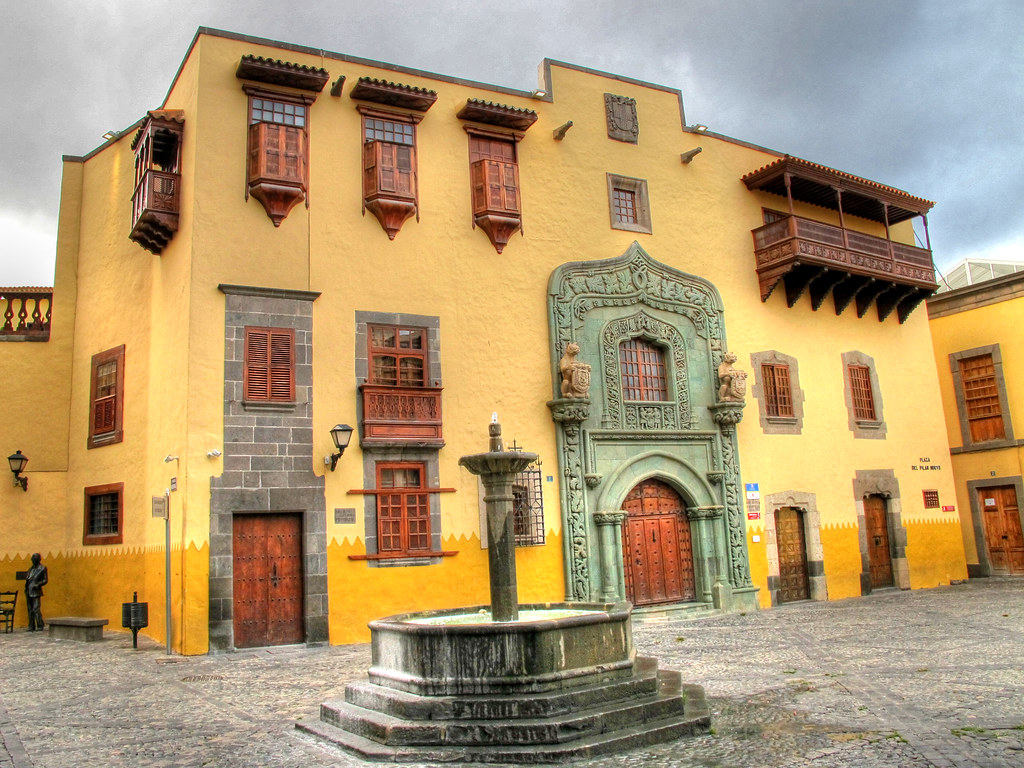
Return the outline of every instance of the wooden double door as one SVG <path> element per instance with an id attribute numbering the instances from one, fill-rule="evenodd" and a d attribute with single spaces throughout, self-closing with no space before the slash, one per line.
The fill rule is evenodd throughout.
<path id="1" fill-rule="evenodd" d="M 304 641 L 302 542 L 302 513 L 265 513 L 261 514 L 238 514 L 233 517 L 234 645 L 236 649 L 300 643 Z"/>
<path id="2" fill-rule="evenodd" d="M 623 534 L 624 573 L 627 597 L 636 606 L 696 600 L 696 595 L 690 527 L 682 497 L 664 481 L 650 479 L 634 487 L 627 496 L 622 507 L 627 513 Z"/>
<path id="3" fill-rule="evenodd" d="M 979 502 L 982 514 L 990 564 L 993 573 L 1011 575 L 1024 574 L 1024 542 L 1019 505 L 1015 487 L 1011 485 L 979 489 Z"/>

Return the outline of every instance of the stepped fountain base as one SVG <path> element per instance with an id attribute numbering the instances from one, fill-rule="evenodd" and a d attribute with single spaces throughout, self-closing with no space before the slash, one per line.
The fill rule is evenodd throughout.
<path id="1" fill-rule="evenodd" d="M 514 622 L 490 622 L 488 608 L 428 612 L 391 617 L 371 623 L 372 663 L 367 681 L 347 685 L 344 697 L 322 703 L 320 722 L 297 724 L 299 729 L 370 760 L 397 762 L 453 762 L 540 763 L 560 762 L 631 749 L 708 732 L 710 716 L 702 687 L 683 684 L 678 672 L 659 670 L 655 659 L 634 656 L 629 604 L 545 604 L 519 606 L 523 618 Z"/>

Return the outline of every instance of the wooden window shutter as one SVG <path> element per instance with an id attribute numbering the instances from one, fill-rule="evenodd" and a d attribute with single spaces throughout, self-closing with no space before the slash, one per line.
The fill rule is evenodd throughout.
<path id="1" fill-rule="evenodd" d="M 94 405 L 94 417 L 93 434 L 98 434 L 110 432 L 115 429 L 116 397 L 108 397 L 97 401 Z"/>
<path id="2" fill-rule="evenodd" d="M 471 167 L 474 213 L 496 213 L 517 216 L 520 212 L 518 194 L 518 168 L 516 163 L 482 159 L 473 163 Z"/>
<path id="3" fill-rule="evenodd" d="M 246 328 L 243 385 L 245 400 L 256 401 L 294 402 L 294 333 L 293 329 Z"/>
<path id="4" fill-rule="evenodd" d="M 373 141 L 364 143 L 363 186 L 364 197 L 372 198 L 378 195 L 407 197 L 412 199 L 415 195 L 415 182 L 414 178 L 415 162 L 415 149 L 411 146 L 379 141 Z"/>
<path id="5" fill-rule="evenodd" d="M 250 183 L 259 179 L 266 179 L 300 185 L 304 185 L 305 175 L 305 131 L 299 127 L 260 122 L 250 126 L 250 154 L 249 173 Z"/>

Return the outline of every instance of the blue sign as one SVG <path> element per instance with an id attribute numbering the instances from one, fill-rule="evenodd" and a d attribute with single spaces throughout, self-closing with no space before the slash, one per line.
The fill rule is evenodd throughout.
<path id="1" fill-rule="evenodd" d="M 747 492 L 755 492 L 759 491 L 759 483 L 748 483 L 744 485 Z"/>

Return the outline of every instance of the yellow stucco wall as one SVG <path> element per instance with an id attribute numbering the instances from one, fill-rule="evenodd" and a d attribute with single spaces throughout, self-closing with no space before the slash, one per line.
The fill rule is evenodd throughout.
<path id="1" fill-rule="evenodd" d="M 949 314 L 938 314 L 930 322 L 936 368 L 938 372 L 945 422 L 951 448 L 964 448 L 952 371 L 949 358 L 951 354 L 998 345 L 1007 397 L 1009 422 L 1018 441 L 1020 436 L 1020 424 L 1024 424 L 1024 398 L 1019 396 L 1020 383 L 1024 381 L 1024 343 L 1020 342 L 1019 328 L 1024 321 L 1024 295 L 1019 287 L 1019 279 L 999 288 L 992 288 L 983 283 L 974 288 L 954 292 L 963 297 L 959 302 L 960 310 Z M 968 486 L 971 481 L 1009 485 L 1019 481 L 1024 472 L 1024 446 L 1003 444 L 1002 447 L 969 446 L 983 450 L 952 454 L 952 464 L 956 481 L 956 500 L 964 545 L 969 563 L 978 565 L 980 558 L 978 548 L 986 545 L 976 537 L 976 523 L 972 517 L 972 493 Z M 935 306 L 944 308 L 950 305 L 948 296 Z"/>
<path id="2" fill-rule="evenodd" d="M 185 110 L 180 229 L 159 258 L 128 241 L 133 157 L 130 132 L 81 162 L 66 162 L 58 270 L 54 342 L 19 363 L 28 371 L 52 354 L 68 371 L 53 377 L 53 398 L 69 436 L 40 444 L 28 421 L 19 427 L 34 469 L 64 451 L 53 480 L 33 477 L 31 493 L 0 491 L 19 511 L 41 502 L 48 510 L 38 534 L 0 545 L 0 557 L 21 558 L 40 548 L 59 561 L 61 578 L 83 588 L 62 598 L 70 611 L 111 609 L 142 580 L 151 604 L 151 636 L 164 638 L 154 605 L 162 594 L 163 521 L 150 517 L 150 500 L 178 481 L 170 501 L 175 590 L 175 647 L 189 654 L 207 650 L 211 478 L 223 472 L 222 459 L 207 454 L 224 448 L 224 299 L 219 283 L 321 292 L 314 305 L 314 473 L 325 474 L 331 642 L 366 640 L 365 622 L 382 614 L 486 601 L 486 552 L 480 548 L 477 481 L 457 464 L 459 456 L 484 450 L 491 411 L 499 412 L 505 438 L 541 455 L 547 544 L 517 552 L 521 600 L 552 601 L 565 596 L 556 435 L 546 403 L 554 394 L 546 288 L 550 273 L 565 262 L 619 257 L 635 239 L 656 260 L 711 281 L 722 296 L 729 345 L 745 368 L 753 352 L 776 349 L 799 360 L 805 415 L 801 436 L 763 435 L 752 397 L 738 432 L 743 481 L 759 483 L 762 496 L 788 489 L 817 494 L 829 597 L 858 595 L 860 564 L 852 483 L 858 471 L 891 469 L 899 483 L 913 586 L 929 586 L 964 576 L 959 533 L 922 507 L 921 490 L 936 487 L 944 501 L 955 496 L 925 313 L 920 308 L 907 323 L 811 309 L 808 297 L 790 310 L 780 292 L 761 304 L 749 230 L 761 225 L 761 207 L 785 208 L 785 199 L 748 191 L 739 178 L 777 157 L 768 151 L 682 130 L 678 94 L 669 89 L 551 64 L 548 100 L 298 51 L 285 51 L 251 41 L 203 35 L 188 55 L 163 107 Z M 363 456 L 356 439 L 331 474 L 320 458 L 333 452 L 328 432 L 333 423 L 357 423 L 355 312 L 416 313 L 440 318 L 445 447 L 439 453 L 441 487 L 441 522 L 444 547 L 460 554 L 424 568 L 372 568 L 347 556 L 364 552 L 363 479 Z M 259 202 L 245 196 L 246 97 L 234 72 L 247 53 L 326 69 L 347 83 L 340 99 L 321 92 L 310 111 L 309 198 L 275 228 Z M 439 98 L 417 127 L 419 220 L 411 218 L 392 242 L 372 215 L 361 215 L 360 117 L 347 93 L 359 77 L 373 77 L 436 90 Z M 467 137 L 456 114 L 470 97 L 536 110 L 540 117 L 519 144 L 524 235 L 516 234 L 500 256 L 471 219 Z M 90 356 L 120 344 L 126 344 L 125 439 L 119 444 L 86 451 Z M 847 426 L 841 354 L 856 350 L 875 358 L 888 433 L 885 440 L 855 439 Z M 82 548 L 82 488 L 108 482 L 125 482 L 125 539 L 122 547 Z M 648 180 L 653 235 L 610 229 L 606 173 Z M 640 130 L 636 146 L 607 138 L 603 95 L 606 91 L 636 99 Z M 751 571 L 764 606 L 767 565 L 764 540 L 751 546 Z M 833 212 L 798 204 L 796 212 L 838 224 Z M 335 524 L 332 509 L 355 507 L 355 523 Z M 700 144 L 704 150 L 691 164 L 681 165 L 678 154 Z M 575 123 L 562 141 L 553 141 L 551 131 L 570 119 Z M 913 242 L 910 225 L 894 226 L 893 238 Z M 855 220 L 847 224 L 883 236 L 881 226 Z M 926 459 L 941 470 L 914 471 Z M 57 330 L 73 318 L 66 337 Z"/>

